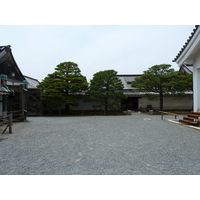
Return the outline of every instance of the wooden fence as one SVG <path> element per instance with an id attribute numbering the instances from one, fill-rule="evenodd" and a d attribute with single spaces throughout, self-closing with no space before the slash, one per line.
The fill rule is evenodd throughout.
<path id="1" fill-rule="evenodd" d="M 12 113 L 7 114 L 9 113 L 3 113 L 2 117 L 1 115 L 0 118 L 0 126 L 2 127 L 1 134 L 4 134 L 7 129 L 8 127 L 9 129 L 9 133 L 12 133 L 13 117 Z"/>
<path id="2" fill-rule="evenodd" d="M 19 111 L 3 112 L 0 116 L 0 125 L 1 127 L 0 134 L 4 134 L 8 128 L 10 134 L 11 132 L 12 134 L 12 130 L 13 122 L 17 122 L 26 120 L 26 111 L 22 110 L 17 110 Z"/>

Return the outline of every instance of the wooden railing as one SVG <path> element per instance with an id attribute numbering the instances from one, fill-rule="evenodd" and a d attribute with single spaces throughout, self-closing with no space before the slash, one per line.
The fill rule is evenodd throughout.
<path id="1" fill-rule="evenodd" d="M 177 119 L 177 115 L 178 114 L 169 112 L 159 111 L 160 114 L 161 112 L 161 120 L 163 120 L 163 118 L 164 114 L 169 115 L 174 115 L 175 117 L 175 119 Z"/>
<path id="2" fill-rule="evenodd" d="M 8 127 L 9 129 L 9 133 L 12 133 L 13 117 L 12 113 L 7 114 L 9 113 L 3 113 L 1 117 L 0 115 L 0 126 L 4 127 L 3 128 L 2 132 L 0 133 L 3 134 L 4 134 Z"/>
<path id="3" fill-rule="evenodd" d="M 15 122 L 18 121 L 22 121 L 26 120 L 26 115 L 27 111 L 23 110 L 18 110 L 14 111 L 11 111 L 7 113 L 12 113 L 13 117 L 13 121 Z"/>
<path id="4" fill-rule="evenodd" d="M 26 120 L 26 111 L 24 110 L 19 110 L 15 111 L 3 112 L 1 116 L 0 114 L 0 126 L 3 127 L 1 131 L 0 130 L 0 134 L 4 134 L 7 129 L 9 129 L 9 133 L 12 133 L 12 130 L 13 122 L 17 122 Z"/>

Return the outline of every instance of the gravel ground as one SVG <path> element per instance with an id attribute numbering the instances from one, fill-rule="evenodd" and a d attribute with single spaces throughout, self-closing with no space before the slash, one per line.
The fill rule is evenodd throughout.
<path id="1" fill-rule="evenodd" d="M 29 117 L 27 122 L 15 123 L 13 127 L 13 134 L 8 134 L 0 135 L 0 174 L 3 175 L 57 175 L 90 175 L 88 174 L 97 175 L 135 175 L 161 175 L 186 174 L 195 175 L 200 174 L 200 131 L 166 121 L 167 120 L 161 120 L 159 116 L 134 113 L 133 115 L 121 116 L 57 117 Z"/>

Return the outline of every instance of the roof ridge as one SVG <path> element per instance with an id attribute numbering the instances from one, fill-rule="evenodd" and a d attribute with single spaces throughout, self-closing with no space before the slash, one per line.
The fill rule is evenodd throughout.
<path id="1" fill-rule="evenodd" d="M 117 74 L 117 76 L 141 76 L 141 74 Z"/>
<path id="2" fill-rule="evenodd" d="M 3 48 L 1 49 L 6 48 L 11 48 L 11 45 L 3 45 L 5 46 L 0 46 L 0 48 Z"/>

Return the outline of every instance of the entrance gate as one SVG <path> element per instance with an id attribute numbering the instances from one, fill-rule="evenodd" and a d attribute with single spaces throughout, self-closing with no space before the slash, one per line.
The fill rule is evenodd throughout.
<path id="1" fill-rule="evenodd" d="M 139 97 L 128 97 L 127 99 L 122 102 L 122 104 L 124 108 L 124 109 L 128 110 L 132 110 L 137 111 L 138 109 L 138 105 L 139 99 L 138 101 Z"/>
<path id="2" fill-rule="evenodd" d="M 42 91 L 41 89 L 29 88 L 28 90 L 27 97 L 28 95 L 27 100 L 27 102 L 28 106 L 27 104 L 28 115 L 35 116 L 41 116 L 42 114 L 42 104 L 41 97 Z"/>

